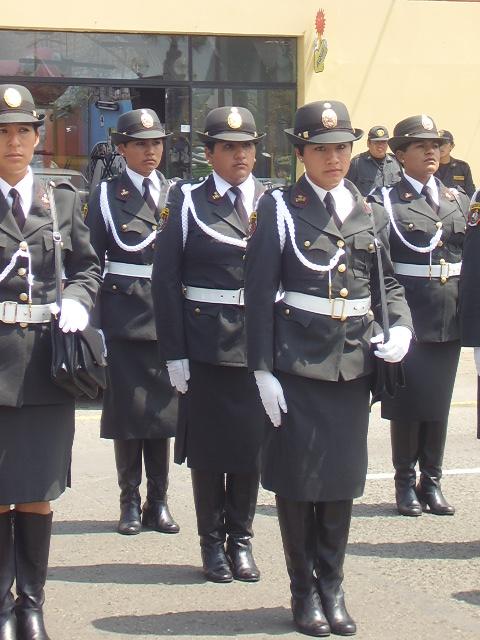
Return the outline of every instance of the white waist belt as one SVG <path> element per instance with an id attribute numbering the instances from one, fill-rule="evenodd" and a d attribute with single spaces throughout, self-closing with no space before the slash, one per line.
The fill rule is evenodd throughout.
<path id="1" fill-rule="evenodd" d="M 151 278 L 152 274 L 152 265 L 146 265 L 117 262 L 108 261 L 105 265 L 104 275 L 108 273 L 119 275 L 135 277 Z"/>
<path id="2" fill-rule="evenodd" d="M 454 263 L 436 264 L 431 266 L 427 265 L 407 264 L 394 262 L 393 264 L 395 273 L 401 275 L 430 278 L 432 277 L 437 278 L 446 278 L 454 276 L 459 276 L 461 270 L 462 262 Z"/>
<path id="3" fill-rule="evenodd" d="M 331 300 L 311 295 L 295 292 L 287 292 L 284 293 L 283 302 L 297 308 L 315 313 L 330 316 L 335 319 L 345 319 L 350 316 L 363 316 L 369 311 L 371 303 L 371 298 L 353 299 L 335 298 Z"/>
<path id="4" fill-rule="evenodd" d="M 7 324 L 24 323 L 45 323 L 50 321 L 51 315 L 50 304 L 35 305 L 21 304 L 11 301 L 5 301 L 0 303 L 0 321 Z"/>
<path id="5" fill-rule="evenodd" d="M 187 299 L 198 302 L 218 303 L 225 304 L 244 305 L 244 289 L 231 290 L 217 289 L 212 289 L 200 287 L 186 286 L 184 289 L 184 294 Z"/>

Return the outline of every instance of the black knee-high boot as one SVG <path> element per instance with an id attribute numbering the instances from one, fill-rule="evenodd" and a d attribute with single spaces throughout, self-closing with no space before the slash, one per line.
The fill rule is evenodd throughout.
<path id="1" fill-rule="evenodd" d="M 14 538 L 16 565 L 16 582 L 17 598 L 15 606 L 15 610 L 17 621 L 17 640 L 50 640 L 45 628 L 43 616 L 44 588 L 47 574 L 52 522 L 52 513 L 46 515 L 16 511 L 14 523 Z"/>
<path id="2" fill-rule="evenodd" d="M 227 474 L 226 481 L 226 494 L 225 515 L 226 531 L 228 535 L 226 547 L 226 554 L 231 566 L 233 577 L 238 580 L 250 582 L 259 581 L 260 573 L 252 554 L 251 539 L 253 535 L 252 525 L 255 513 L 258 494 L 259 480 L 259 472 L 247 474 Z"/>
<path id="3" fill-rule="evenodd" d="M 16 640 L 16 618 L 14 612 L 14 598 L 11 590 L 15 577 L 15 565 L 13 531 L 13 512 L 0 513 L 0 640 Z"/>
<path id="4" fill-rule="evenodd" d="M 421 423 L 420 432 L 419 466 L 421 474 L 417 490 L 417 495 L 422 507 L 428 508 L 429 512 L 436 515 L 454 515 L 456 509 L 446 501 L 441 489 L 442 465 L 447 432 L 447 420 L 443 421 L 425 421 Z"/>
<path id="5" fill-rule="evenodd" d="M 290 578 L 291 604 L 294 622 L 296 627 L 301 633 L 317 637 L 322 637 L 330 634 L 330 627 L 323 611 L 318 592 L 314 574 L 315 546 L 315 532 L 314 509 L 313 503 L 292 501 L 276 495 L 277 511 L 287 569 Z"/>
<path id="6" fill-rule="evenodd" d="M 396 502 L 398 511 L 401 515 L 414 517 L 422 515 L 422 509 L 417 497 L 415 490 L 416 478 L 415 466 L 417 461 L 419 448 L 419 434 L 420 422 L 394 421 L 390 422 L 391 430 L 392 462 L 395 469 L 395 480 Z"/>
<path id="7" fill-rule="evenodd" d="M 352 635 L 356 633 L 356 624 L 346 610 L 342 585 L 344 576 L 343 567 L 350 526 L 352 507 L 352 499 L 343 501 L 323 502 L 315 503 L 316 539 L 316 568 L 318 589 L 325 614 L 332 632 L 339 635 Z"/>
<path id="8" fill-rule="evenodd" d="M 225 552 L 226 531 L 225 526 L 225 479 L 223 473 L 191 469 L 192 483 L 200 544 L 204 575 L 209 581 L 222 583 L 231 582 L 233 578 Z"/>
<path id="9" fill-rule="evenodd" d="M 165 439 L 147 439 L 143 441 L 143 450 L 145 469 L 145 474 L 147 478 L 147 497 L 142 509 L 142 524 L 146 527 L 164 533 L 178 533 L 180 529 L 178 524 L 174 520 L 169 510 L 167 499 L 170 440 Z"/>
<path id="10" fill-rule="evenodd" d="M 124 535 L 134 535 L 140 533 L 141 527 L 140 518 L 141 516 L 139 487 L 142 479 L 142 451 L 143 441 L 138 439 L 120 440 L 115 439 L 114 444 L 115 457 L 118 479 L 118 483 L 121 491 L 120 496 L 120 516 L 118 524 L 118 532 Z"/>

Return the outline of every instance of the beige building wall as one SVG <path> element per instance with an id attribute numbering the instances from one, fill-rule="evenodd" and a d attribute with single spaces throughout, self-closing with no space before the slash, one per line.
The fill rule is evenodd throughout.
<path id="1" fill-rule="evenodd" d="M 432 116 L 438 126 L 452 130 L 456 140 L 455 155 L 471 163 L 475 182 L 480 186 L 480 111 L 478 107 L 480 95 L 480 56 L 478 46 L 478 26 L 480 22 L 480 3 L 418 0 L 273 0 L 234 2 L 219 0 L 168 2 L 153 0 L 103 2 L 88 0 L 68 5 L 62 0 L 50 0 L 43 11 L 33 11 L 25 3 L 22 8 L 10 2 L 2 7 L 2 28 L 18 29 L 76 30 L 243 35 L 278 35 L 299 37 L 299 103 L 324 98 L 342 100 L 348 104 L 354 126 L 367 129 L 374 124 L 384 124 L 391 130 L 395 122 L 411 114 L 426 113 Z M 315 17 L 319 8 L 325 9 L 326 25 L 324 36 L 329 44 L 324 73 L 313 72 L 313 51 Z M 361 140 L 354 151 L 362 151 L 365 145 Z"/>

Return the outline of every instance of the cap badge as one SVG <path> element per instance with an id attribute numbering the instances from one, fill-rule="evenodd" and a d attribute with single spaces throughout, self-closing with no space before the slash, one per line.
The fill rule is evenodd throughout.
<path id="1" fill-rule="evenodd" d="M 327 102 L 323 104 L 325 110 L 326 109 L 330 109 L 331 107 L 331 103 Z"/>
<path id="2" fill-rule="evenodd" d="M 232 107 L 227 119 L 228 126 L 232 129 L 239 129 L 242 125 L 242 118 L 238 111 L 237 107 Z"/>
<path id="3" fill-rule="evenodd" d="M 322 123 L 326 129 L 330 129 L 335 128 L 338 122 L 338 118 L 336 112 L 330 108 L 326 108 L 322 113 Z"/>
<path id="4" fill-rule="evenodd" d="M 20 106 L 22 102 L 22 97 L 18 90 L 12 87 L 9 88 L 4 91 L 4 100 L 7 105 L 12 108 L 16 108 Z"/>
<path id="5" fill-rule="evenodd" d="M 147 112 L 143 111 L 141 115 L 141 122 L 144 128 L 149 128 L 153 127 L 154 123 L 153 117 Z"/>
<path id="6" fill-rule="evenodd" d="M 308 139 L 309 137 L 309 133 L 308 131 L 304 131 L 303 134 L 300 135 L 303 135 L 303 138 Z"/>
<path id="7" fill-rule="evenodd" d="M 425 130 L 430 131 L 434 128 L 434 124 L 432 120 L 429 116 L 425 115 L 422 115 L 422 125 Z"/>
<path id="8" fill-rule="evenodd" d="M 381 137 L 385 135 L 385 133 L 384 129 L 380 128 L 376 130 L 376 135 L 377 137 Z"/>

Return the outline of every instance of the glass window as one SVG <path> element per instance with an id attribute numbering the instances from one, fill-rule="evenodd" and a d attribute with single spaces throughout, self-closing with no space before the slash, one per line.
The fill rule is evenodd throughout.
<path id="1" fill-rule="evenodd" d="M 194 36 L 192 40 L 192 81 L 221 82 L 261 82 L 265 83 L 296 82 L 296 40 L 292 38 L 272 38 L 212 36 Z"/>

